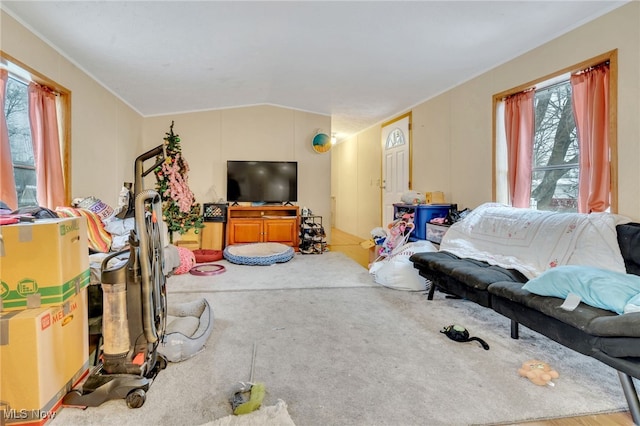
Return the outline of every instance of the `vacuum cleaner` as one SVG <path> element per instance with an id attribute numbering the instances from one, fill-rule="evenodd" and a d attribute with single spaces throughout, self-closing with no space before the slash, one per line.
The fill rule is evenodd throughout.
<path id="1" fill-rule="evenodd" d="M 146 393 L 159 372 L 167 367 L 167 359 L 158 352 L 158 348 L 164 338 L 167 314 L 166 278 L 163 272 L 163 246 L 162 241 L 163 229 L 161 197 L 155 190 L 142 190 L 142 179 L 164 161 L 164 146 L 161 145 L 139 156 L 135 164 L 135 226 L 129 237 L 129 249 L 106 257 L 101 264 L 101 285 L 103 293 L 102 343 L 97 350 L 96 362 L 85 381 L 77 388 L 66 394 L 61 403 L 66 406 L 94 407 L 112 399 L 125 399 L 128 408 L 140 408 L 146 400 Z M 149 170 L 143 171 L 143 162 L 154 157 L 159 160 Z M 109 267 L 110 261 L 117 257 L 122 260 L 115 266 Z"/>

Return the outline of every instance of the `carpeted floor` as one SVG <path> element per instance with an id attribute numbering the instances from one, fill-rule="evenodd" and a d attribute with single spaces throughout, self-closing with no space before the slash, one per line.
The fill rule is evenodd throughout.
<path id="1" fill-rule="evenodd" d="M 237 382 L 249 380 L 253 342 L 258 346 L 254 380 L 264 382 L 267 390 L 264 406 L 272 406 L 283 400 L 295 425 L 457 425 L 511 423 L 528 420 L 622 410 L 627 408 L 614 369 L 570 350 L 522 327 L 520 340 L 509 339 L 509 320 L 468 301 L 447 299 L 436 293 L 436 300 L 428 301 L 423 293 L 392 290 L 376 285 L 363 268 L 340 253 L 331 252 L 320 255 L 296 255 L 290 262 L 271 266 L 240 266 L 221 261 L 228 269 L 224 274 L 208 277 L 184 275 L 169 278 L 169 304 L 205 297 L 214 309 L 214 329 L 204 350 L 191 359 L 169 365 L 150 387 L 144 407 L 129 410 L 123 400 L 114 400 L 86 411 L 65 407 L 53 420 L 53 425 L 93 425 L 116 424 L 145 425 L 201 425 L 231 414 L 229 399 Z M 545 360 L 561 373 L 554 387 L 538 387 L 516 373 L 522 362 L 532 358 Z M 488 342 L 492 349 L 485 351 L 476 342 L 454 343 L 439 332 L 444 325 L 459 323 Z"/>

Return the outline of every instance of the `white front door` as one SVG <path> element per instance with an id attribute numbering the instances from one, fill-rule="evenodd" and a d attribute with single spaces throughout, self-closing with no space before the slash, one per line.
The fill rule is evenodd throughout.
<path id="1" fill-rule="evenodd" d="M 394 220 L 394 211 L 393 204 L 401 201 L 401 196 L 410 189 L 410 137 L 411 113 L 407 113 L 393 120 L 382 125 L 381 139 L 383 156 L 382 163 L 382 226 L 385 227 Z"/>

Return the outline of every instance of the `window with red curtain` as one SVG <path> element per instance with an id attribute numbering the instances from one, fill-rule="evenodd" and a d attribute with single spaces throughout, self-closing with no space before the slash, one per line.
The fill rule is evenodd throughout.
<path id="1" fill-rule="evenodd" d="M 0 146 L 2 150 L 2 173 L 0 185 L 0 198 L 11 210 L 27 206 L 43 206 L 51 209 L 68 204 L 67 174 L 68 166 L 64 161 L 64 154 L 69 148 L 67 138 L 61 140 L 58 125 L 59 109 L 68 107 L 66 102 L 59 103 L 57 98 L 68 96 L 68 93 L 60 93 L 48 85 L 34 82 L 34 78 L 45 81 L 41 76 L 35 76 L 19 66 L 2 58 L 3 90 L 0 94 L 4 112 L 1 122 L 0 130 L 2 135 Z"/>
<path id="2" fill-rule="evenodd" d="M 496 159 L 496 176 L 506 176 L 509 195 L 495 194 L 497 199 L 509 199 L 512 206 L 566 212 L 600 212 L 610 210 L 614 183 L 611 178 L 611 171 L 615 166 L 610 140 L 611 103 L 610 84 L 610 61 L 607 59 L 600 63 L 569 72 L 564 72 L 553 80 L 538 82 L 534 85 L 503 97 L 495 96 L 497 104 L 504 103 L 504 117 L 496 122 L 498 126 L 504 126 L 504 141 L 496 140 L 496 152 L 505 151 L 507 160 L 501 165 Z"/>

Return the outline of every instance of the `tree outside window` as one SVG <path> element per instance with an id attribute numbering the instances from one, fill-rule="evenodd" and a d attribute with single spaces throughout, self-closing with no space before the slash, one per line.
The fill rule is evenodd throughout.
<path id="1" fill-rule="evenodd" d="M 18 207 L 38 205 L 36 197 L 36 173 L 34 157 L 28 113 L 28 84 L 14 78 L 10 77 L 7 83 L 7 94 L 5 102 L 5 114 L 7 125 L 17 193 Z"/>
<path id="2" fill-rule="evenodd" d="M 535 91 L 535 122 L 531 194 L 532 208 L 566 212 L 577 212 L 579 167 L 579 156 L 578 139 L 572 104 L 570 81 L 565 81 L 551 86 Z"/>

